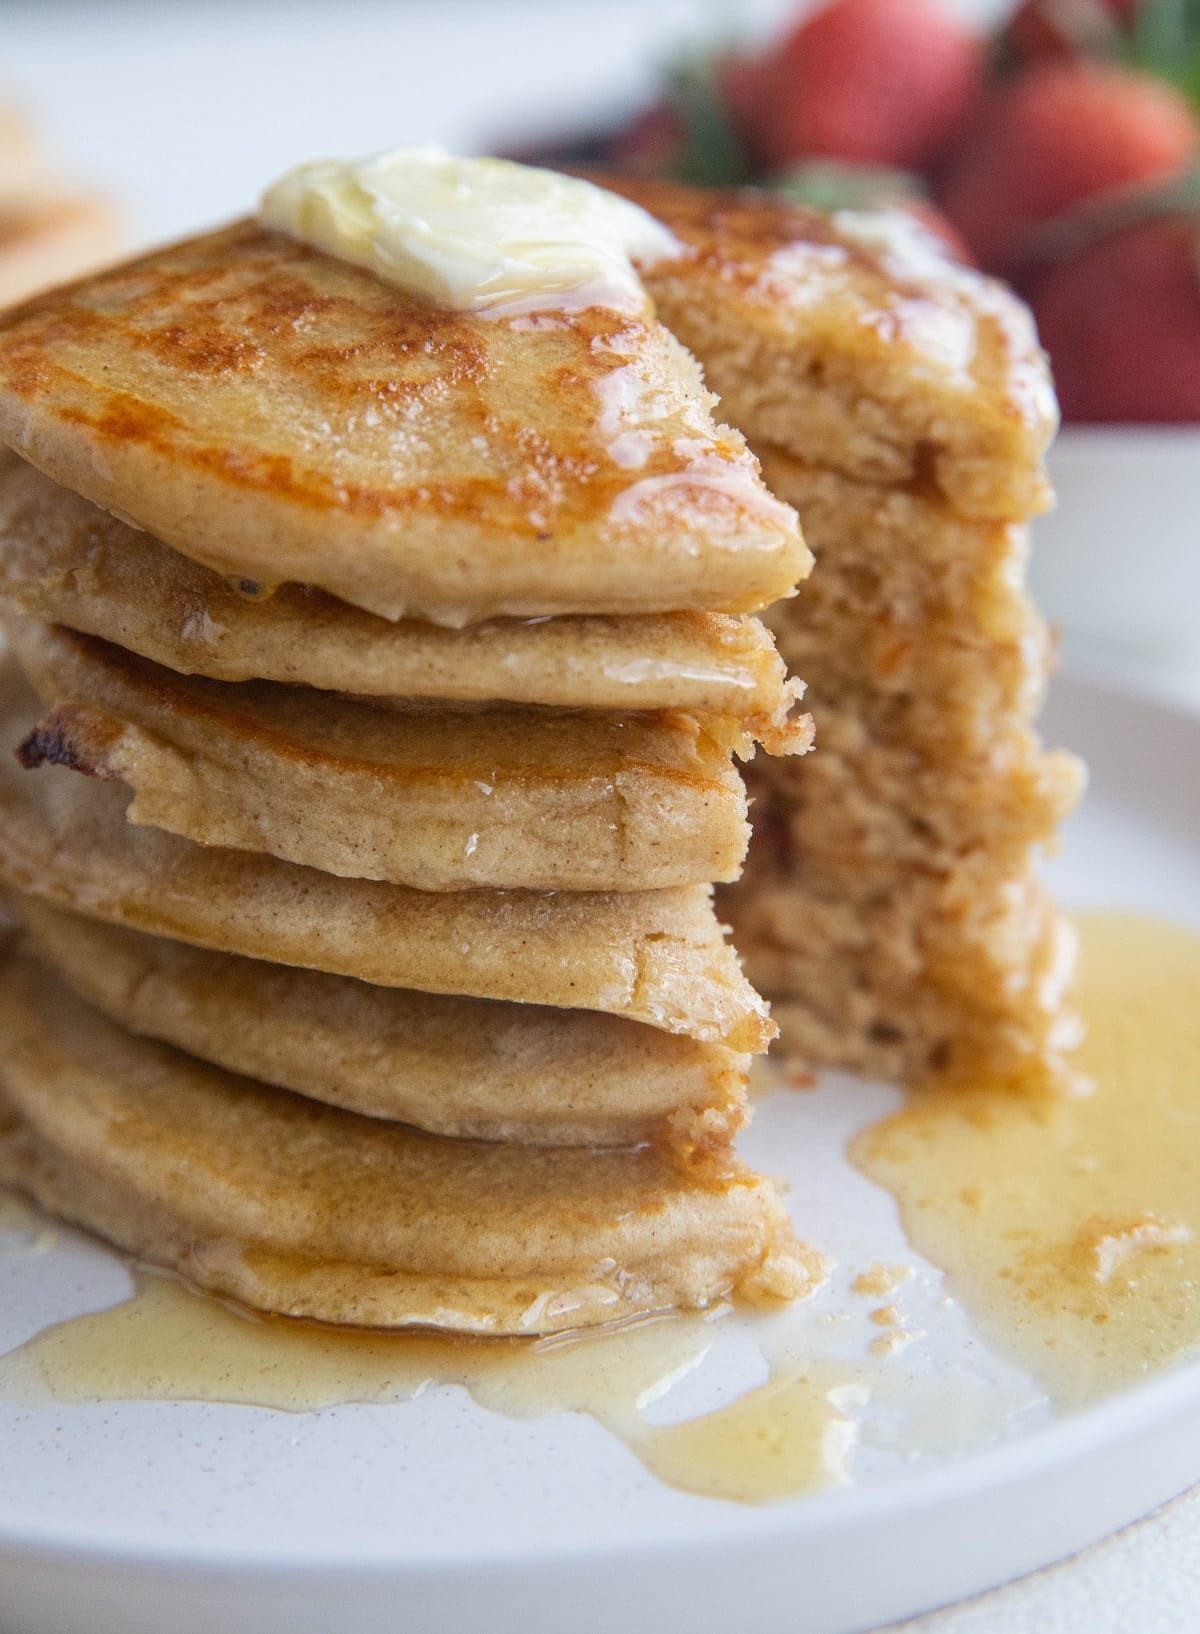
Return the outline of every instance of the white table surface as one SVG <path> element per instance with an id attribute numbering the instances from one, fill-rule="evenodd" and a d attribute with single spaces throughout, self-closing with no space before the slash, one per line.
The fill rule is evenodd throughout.
<path id="1" fill-rule="evenodd" d="M 466 0 L 261 4 L 54 0 L 9 1 L 0 36 L 0 79 L 36 114 L 61 172 L 107 191 L 122 207 L 131 246 L 247 211 L 260 187 L 300 157 L 364 152 L 400 143 L 437 141 L 469 152 L 501 136 L 585 126 L 592 112 L 634 104 L 650 82 L 653 64 L 698 31 L 728 32 L 733 18 L 760 32 L 790 8 L 779 0 L 604 0 Z M 1200 1488 L 1133 1528 L 1033 1577 L 902 1626 L 918 1634 L 1183 1634 L 1197 1627 L 1200 1602 L 1200 1495 Z M 1144 662 L 1121 672 L 1121 678 L 1200 709 L 1200 671 L 1181 677 Z M 1097 650 L 1070 652 L 1067 660 L 1114 677 L 1114 661 Z M 986 0 L 960 0 L 960 10 L 994 10 Z"/>

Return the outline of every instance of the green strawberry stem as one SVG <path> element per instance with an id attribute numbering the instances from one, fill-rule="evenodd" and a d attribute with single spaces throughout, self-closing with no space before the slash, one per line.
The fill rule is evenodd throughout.
<path id="1" fill-rule="evenodd" d="M 1044 225 L 1032 234 L 1025 245 L 1025 259 L 1036 262 L 1055 262 L 1067 260 L 1100 240 L 1147 222 L 1173 216 L 1185 216 L 1200 219 L 1200 162 L 1187 170 L 1151 186 L 1135 184 L 1087 201 L 1068 213 Z"/>
<path id="2" fill-rule="evenodd" d="M 1130 66 L 1171 83 L 1194 103 L 1200 106 L 1200 0 L 1142 0 L 1134 8 L 1127 32 L 1125 58 Z"/>
<path id="3" fill-rule="evenodd" d="M 836 160 L 811 160 L 768 174 L 762 185 L 808 208 L 828 213 L 839 210 L 872 209 L 904 199 L 928 198 L 928 190 L 922 178 L 908 171 Z"/>
<path id="4" fill-rule="evenodd" d="M 745 150 L 724 106 L 717 73 L 719 54 L 711 51 L 692 53 L 674 62 L 667 72 L 669 104 L 680 122 L 683 138 L 680 153 L 672 168 L 675 180 L 699 186 L 719 187 L 737 185 L 749 179 L 750 168 Z"/>

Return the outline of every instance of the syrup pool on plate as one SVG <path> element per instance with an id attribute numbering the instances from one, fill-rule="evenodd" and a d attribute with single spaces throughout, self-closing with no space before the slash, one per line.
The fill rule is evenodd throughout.
<path id="1" fill-rule="evenodd" d="M 662 1480 L 686 1490 L 756 1502 L 845 1480 L 844 1456 L 853 1443 L 853 1427 L 837 1405 L 839 1390 L 851 1386 L 847 1369 L 791 1362 L 726 1407 L 679 1423 L 653 1424 L 643 1415 L 646 1405 L 703 1362 L 720 1323 L 697 1317 L 642 1321 L 599 1337 L 538 1342 L 359 1332 L 281 1318 L 261 1318 L 196 1292 L 173 1276 L 139 1270 L 133 1299 L 50 1327 L 0 1361 L 0 1394 L 29 1400 L 192 1399 L 302 1411 L 348 1402 L 397 1403 L 412 1400 L 431 1384 L 464 1386 L 480 1405 L 518 1419 L 532 1419 L 563 1411 L 587 1412 L 621 1440 Z"/>
<path id="2" fill-rule="evenodd" d="M 859 1135 L 851 1154 L 865 1173 L 895 1195 L 913 1249 L 945 1271 L 948 1291 L 964 1305 L 989 1343 L 1030 1368 L 1060 1405 L 1079 1406 L 1169 1365 L 1200 1345 L 1200 938 L 1181 928 L 1133 915 L 1092 914 L 1081 917 L 1080 997 L 1087 1031 L 1079 1061 L 1092 1093 L 1069 1099 L 1032 1098 L 990 1089 L 933 1091 L 913 1096 L 903 1111 Z"/>

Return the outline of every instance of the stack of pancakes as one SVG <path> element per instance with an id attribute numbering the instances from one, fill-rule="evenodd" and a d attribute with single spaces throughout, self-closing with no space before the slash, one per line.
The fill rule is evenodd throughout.
<path id="1" fill-rule="evenodd" d="M 25 118 L 14 107 L 0 103 L 0 306 L 25 297 L 39 289 L 95 266 L 115 251 L 118 237 L 114 214 L 103 200 L 66 193 L 49 173 L 35 136 Z"/>
<path id="2" fill-rule="evenodd" d="M 0 767 L 0 869 L 19 928 L 0 976 L 0 1176 L 124 1247 L 255 1306 L 349 1323 L 537 1334 L 740 1294 L 772 1300 L 803 1292 L 812 1275 L 772 1186 L 734 1158 L 749 1055 L 765 1049 L 774 1029 L 713 914 L 711 884 L 738 876 L 750 832 L 734 753 L 802 751 L 810 728 L 756 609 L 792 591 L 809 562 L 792 513 L 767 493 L 741 436 L 717 424 L 694 362 L 649 310 L 492 319 L 445 311 L 252 222 L 188 242 L 27 304 L 0 320 L 0 436 L 16 454 L 0 482 L 0 593 L 14 665 L 4 678 L 3 737 L 21 753 Z"/>

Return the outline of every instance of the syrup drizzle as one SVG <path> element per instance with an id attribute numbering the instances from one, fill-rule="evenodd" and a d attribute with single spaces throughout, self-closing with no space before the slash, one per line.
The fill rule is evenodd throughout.
<path id="1" fill-rule="evenodd" d="M 412 1400 L 432 1385 L 461 1385 L 483 1407 L 523 1420 L 569 1411 L 588 1413 L 625 1444 L 660 1479 L 683 1490 L 755 1503 L 843 1482 L 855 1428 L 837 1404 L 842 1391 L 852 1387 L 852 1369 L 784 1363 L 762 1384 L 725 1407 L 679 1423 L 651 1424 L 643 1410 L 705 1360 L 718 1324 L 702 1318 L 650 1319 L 604 1335 L 539 1342 L 359 1332 L 280 1318 L 265 1318 L 224 1305 L 167 1274 L 138 1270 L 134 1296 L 122 1304 L 52 1326 L 0 1361 L 0 1395 L 30 1403 L 95 1399 L 201 1400 L 303 1411 L 349 1402 L 394 1403 Z"/>
<path id="2" fill-rule="evenodd" d="M 895 1195 L 911 1246 L 946 1272 L 948 1291 L 965 1306 L 991 1346 L 1029 1368 L 1061 1406 L 1076 1407 L 1170 1365 L 1200 1346 L 1200 938 L 1183 929 L 1131 915 L 1092 914 L 1082 917 L 1081 997 L 1088 1032 L 1079 1063 L 1093 1084 L 1092 1094 L 1072 1099 L 1034 1099 L 986 1087 L 915 1095 L 903 1111 L 859 1135 L 850 1154 L 863 1172 Z"/>
<path id="3" fill-rule="evenodd" d="M 15 1194 L 0 1194 L 0 1258 L 47 1252 L 56 1242 L 56 1234 L 52 1225 L 22 1198 Z"/>

